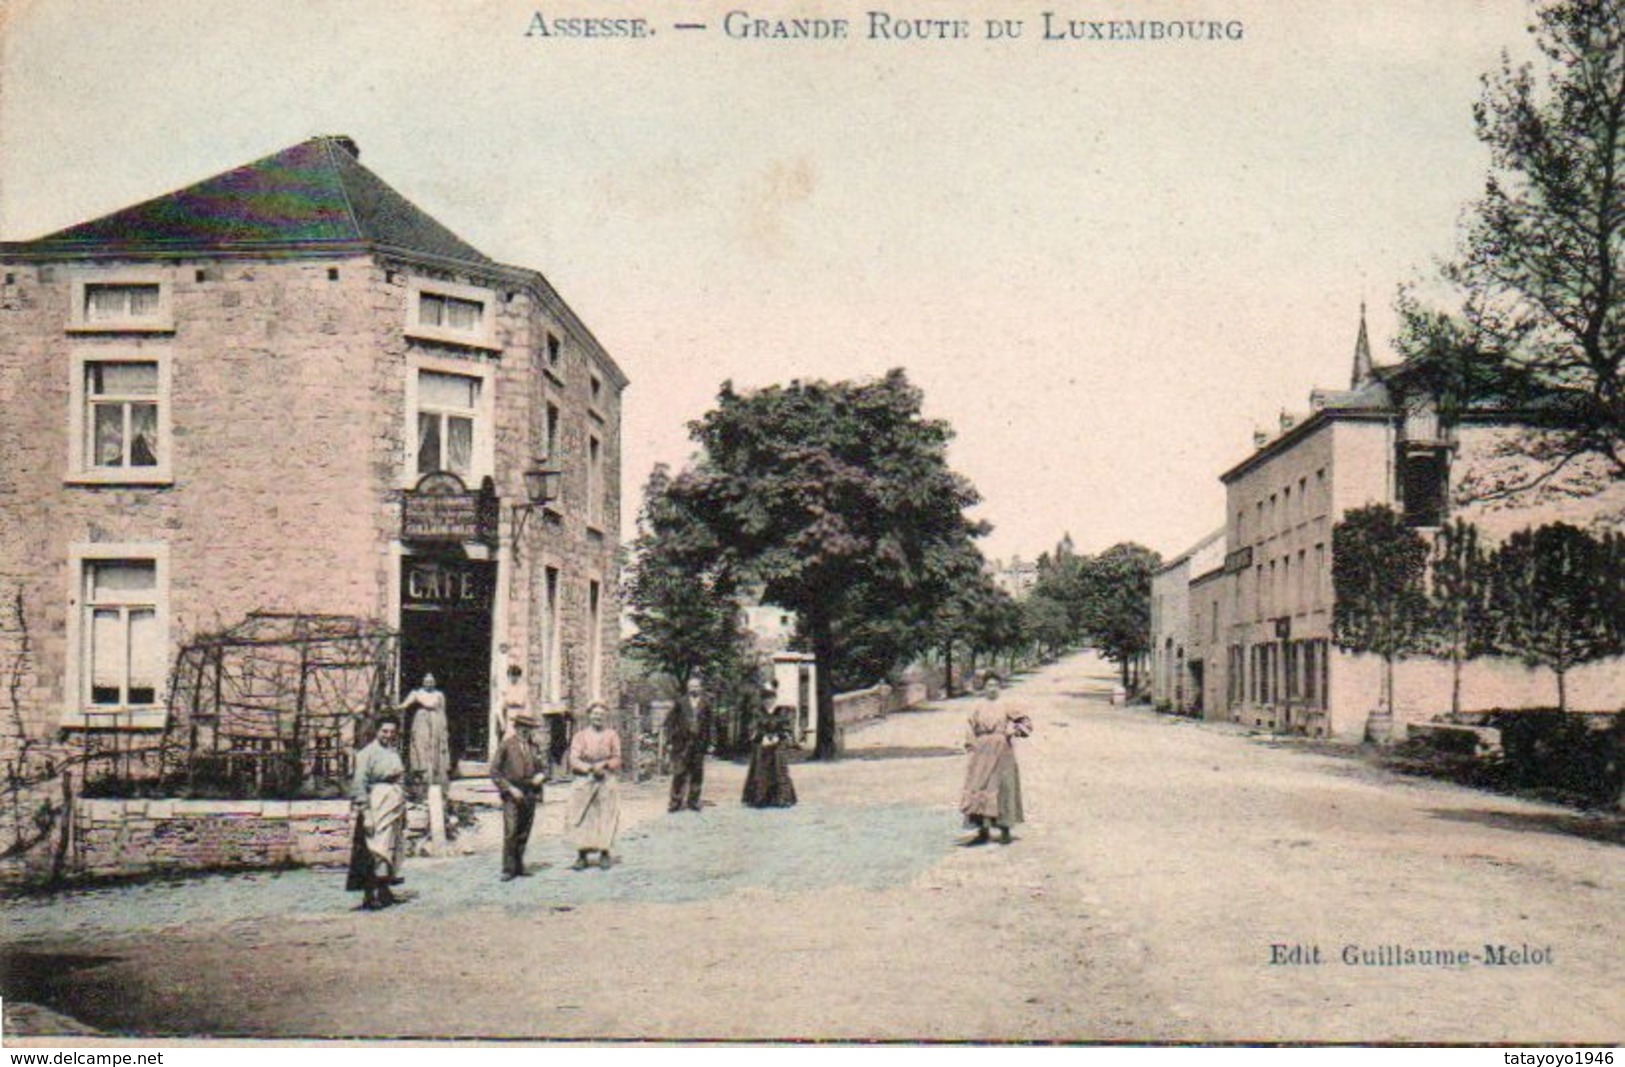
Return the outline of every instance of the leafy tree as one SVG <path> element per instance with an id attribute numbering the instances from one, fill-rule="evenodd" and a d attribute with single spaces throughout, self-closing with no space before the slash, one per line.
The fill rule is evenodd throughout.
<path id="1" fill-rule="evenodd" d="M 1622 652 L 1617 613 L 1618 539 L 1600 540 L 1569 524 L 1557 523 L 1515 533 L 1494 552 L 1491 563 L 1497 642 L 1503 651 L 1519 656 L 1527 665 L 1551 668 L 1557 678 L 1559 711 L 1567 711 L 1566 675 L 1575 667 Z"/>
<path id="2" fill-rule="evenodd" d="M 1024 599 L 1020 604 L 1023 630 L 1041 658 L 1048 659 L 1055 657 L 1070 644 L 1074 633 L 1065 605 L 1047 595 L 1033 594 Z"/>
<path id="3" fill-rule="evenodd" d="M 991 587 L 989 595 L 978 603 L 973 622 L 973 650 L 987 654 L 994 663 L 1001 654 L 1007 657 L 1007 672 L 1014 672 L 1015 658 L 1028 640 L 1023 604 L 1002 589 Z"/>
<path id="4" fill-rule="evenodd" d="M 1076 586 L 1081 594 L 1082 633 L 1110 661 L 1118 664 L 1125 688 L 1133 692 L 1139 685 L 1142 664 L 1151 647 L 1150 624 L 1151 579 L 1161 564 L 1160 554 L 1136 543 L 1119 543 L 1080 566 Z"/>
<path id="5" fill-rule="evenodd" d="M 644 488 L 644 501 L 624 583 L 624 598 L 635 633 L 626 644 L 634 657 L 674 680 L 680 692 L 694 675 L 706 676 L 708 667 L 718 667 L 718 657 L 730 654 L 738 627 L 738 605 L 715 563 L 716 545 L 707 526 L 694 515 L 681 494 L 674 492 L 674 479 L 664 463 L 656 466 Z"/>
<path id="6" fill-rule="evenodd" d="M 969 667 L 973 669 L 980 642 L 980 629 L 988 604 L 1000 591 L 980 565 L 980 554 L 974 554 L 962 562 L 963 571 L 949 594 L 942 599 L 928 623 L 929 642 L 941 655 L 944 666 L 946 691 L 949 697 L 955 696 L 955 652 L 964 647 L 970 655 Z"/>
<path id="7" fill-rule="evenodd" d="M 1394 707 L 1394 673 L 1396 660 L 1420 649 L 1428 618 L 1428 603 L 1423 584 L 1429 549 L 1418 532 L 1406 526 L 1401 516 L 1387 505 L 1372 505 L 1349 511 L 1332 529 L 1334 604 L 1332 626 L 1333 639 L 1346 650 L 1377 654 L 1383 662 L 1380 710 L 1391 714 Z"/>
<path id="8" fill-rule="evenodd" d="M 761 585 L 765 599 L 793 611 L 826 680 L 851 680 L 852 634 L 857 623 L 888 619 L 919 623 L 951 593 L 967 543 L 986 530 L 964 514 L 979 498 L 970 483 L 947 467 L 948 424 L 921 417 L 921 394 L 899 369 L 874 382 L 797 382 L 742 394 L 725 382 L 715 408 L 689 427 L 703 450 L 694 469 L 672 487 L 689 511 L 706 524 L 721 574 Z M 817 758 L 834 757 L 833 685 L 819 686 Z"/>
<path id="9" fill-rule="evenodd" d="M 1445 656 L 1452 664 L 1452 715 L 1459 714 L 1461 706 L 1461 680 L 1463 663 L 1492 650 L 1489 608 L 1489 579 L 1486 554 L 1480 546 L 1476 527 L 1459 519 L 1440 529 L 1433 546 L 1428 591 L 1429 617 L 1427 631 L 1434 651 Z"/>
<path id="10" fill-rule="evenodd" d="M 1625 350 L 1625 14 L 1625 0 L 1557 0 L 1540 9 L 1531 30 L 1549 68 L 1541 75 L 1504 57 L 1500 69 L 1485 76 L 1485 91 L 1473 112 L 1479 138 L 1492 150 L 1492 172 L 1465 232 L 1461 256 L 1443 272 L 1461 300 L 1455 312 L 1431 311 L 1407 294 L 1401 297 L 1401 347 L 1414 364 L 1426 369 L 1448 405 L 1487 400 L 1536 412 L 1554 433 L 1531 439 L 1529 452 L 1548 461 L 1537 481 L 1588 452 L 1606 457 L 1613 478 L 1625 477 L 1625 384 L 1620 367 Z"/>
<path id="11" fill-rule="evenodd" d="M 1076 554 L 1070 535 L 1065 535 L 1053 554 L 1047 553 L 1041 555 L 1037 564 L 1038 574 L 1032 594 L 1045 596 L 1062 605 L 1066 610 L 1071 631 L 1076 641 L 1088 639 L 1087 626 L 1093 587 L 1090 582 L 1091 557 Z"/>

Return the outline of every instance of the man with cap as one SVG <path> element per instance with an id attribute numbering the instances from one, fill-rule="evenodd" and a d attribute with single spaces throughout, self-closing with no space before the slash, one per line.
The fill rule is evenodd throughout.
<path id="1" fill-rule="evenodd" d="M 527 710 L 518 710 L 510 716 L 506 730 L 490 769 L 490 774 L 502 797 L 504 834 L 502 880 L 507 881 L 527 875 L 523 862 L 546 772 L 534 750 L 533 735 L 537 722 Z"/>

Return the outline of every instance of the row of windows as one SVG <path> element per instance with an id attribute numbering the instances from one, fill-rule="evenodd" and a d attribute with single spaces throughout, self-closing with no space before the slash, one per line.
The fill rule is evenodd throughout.
<path id="1" fill-rule="evenodd" d="M 1251 646 L 1229 645 L 1227 661 L 1227 699 L 1229 707 L 1234 708 L 1246 702 L 1258 705 L 1287 704 L 1323 709 L 1327 706 L 1330 644 L 1327 639 L 1306 639 L 1297 641 L 1271 642 Z"/>
<path id="2" fill-rule="evenodd" d="M 1294 555 L 1289 551 L 1276 559 L 1255 563 L 1253 575 L 1253 621 L 1298 614 L 1322 607 L 1327 576 L 1325 544 L 1314 545 L 1312 564 L 1308 549 L 1298 549 L 1294 567 Z M 1242 595 L 1239 580 L 1235 587 L 1238 606 Z"/>
<path id="3" fill-rule="evenodd" d="M 101 544 L 76 546 L 70 555 L 81 608 L 75 617 L 76 651 L 70 654 L 72 706 L 81 710 L 63 725 L 157 726 L 162 713 L 160 702 L 168 662 L 167 553 L 162 545 Z M 545 567 L 544 612 L 549 640 L 545 651 L 544 692 L 550 700 L 559 698 L 560 632 L 560 570 Z M 591 699 L 601 696 L 600 662 L 602 650 L 602 585 L 595 578 L 587 582 L 587 658 Z"/>
<path id="4" fill-rule="evenodd" d="M 1321 467 L 1312 478 L 1306 475 L 1265 497 L 1261 496 L 1254 504 L 1254 523 L 1250 531 L 1245 525 L 1246 513 L 1244 508 L 1236 511 L 1236 545 L 1260 543 L 1270 537 L 1289 530 L 1328 510 L 1329 503 L 1326 470 Z"/>
<path id="5" fill-rule="evenodd" d="M 167 360 L 132 357 L 96 359 L 76 358 L 72 470 L 78 478 L 106 482 L 164 482 L 170 480 L 168 411 L 170 399 Z M 450 471 L 472 485 L 494 472 L 488 377 L 420 367 L 413 378 L 416 436 L 411 480 L 436 471 Z M 588 523 L 602 526 L 604 506 L 604 450 L 601 436 L 590 432 L 587 439 Z M 542 434 L 548 460 L 560 457 L 561 409 L 550 401 L 544 406 Z"/>
<path id="6" fill-rule="evenodd" d="M 450 283 L 415 280 L 409 285 L 407 335 L 458 345 L 497 349 L 491 313 L 492 293 L 487 289 Z M 173 330 L 173 317 L 167 284 L 157 280 L 132 281 L 75 282 L 70 329 L 86 332 L 144 332 Z M 556 379 L 562 367 L 562 340 L 550 330 L 545 337 L 545 368 Z M 589 401 L 595 410 L 604 402 L 603 377 L 595 371 L 589 375 Z"/>

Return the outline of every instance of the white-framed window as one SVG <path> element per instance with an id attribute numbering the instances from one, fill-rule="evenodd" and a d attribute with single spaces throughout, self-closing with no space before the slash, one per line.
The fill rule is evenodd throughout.
<path id="1" fill-rule="evenodd" d="M 492 391 L 495 382 L 488 367 L 468 361 L 414 357 L 408 366 L 408 456 L 406 466 L 406 483 L 408 488 L 424 475 L 440 471 L 454 473 L 472 489 L 493 472 Z"/>
<path id="2" fill-rule="evenodd" d="M 144 484 L 165 483 L 171 481 L 170 368 L 167 353 L 147 348 L 97 349 L 76 351 L 70 360 L 69 482 Z"/>
<path id="3" fill-rule="evenodd" d="M 588 436 L 587 463 L 587 507 L 586 512 L 588 525 L 595 528 L 602 528 L 604 515 L 603 443 L 596 433 Z"/>
<path id="4" fill-rule="evenodd" d="M 62 726 L 160 728 L 164 722 L 169 653 L 168 567 L 167 545 L 146 543 L 78 543 L 70 546 L 69 678 Z"/>
<path id="5" fill-rule="evenodd" d="M 174 330 L 171 282 L 166 272 L 142 270 L 90 273 L 72 279 L 69 332 L 170 332 Z"/>
<path id="6" fill-rule="evenodd" d="M 494 323 L 495 293 L 485 288 L 414 278 L 407 285 L 407 315 L 406 332 L 408 336 L 445 343 L 496 350 Z"/>

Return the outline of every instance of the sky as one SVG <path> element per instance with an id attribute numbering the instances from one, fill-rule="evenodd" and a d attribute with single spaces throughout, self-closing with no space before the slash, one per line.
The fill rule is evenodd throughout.
<path id="1" fill-rule="evenodd" d="M 901 365 L 924 392 L 926 413 L 955 427 L 949 462 L 980 490 L 988 556 L 1034 558 L 1068 533 L 1083 553 L 1134 540 L 1171 557 L 1223 523 L 1222 472 L 1249 455 L 1253 431 L 1306 408 L 1310 388 L 1346 384 L 1363 301 L 1378 362 L 1389 361 L 1395 290 L 1453 252 L 1462 212 L 1482 189 L 1489 156 L 1474 136 L 1470 109 L 1504 48 L 1527 57 L 1529 8 L 1516 0 L 1075 0 L 744 1 L 264 0 L 0 0 L 0 239 L 24 240 L 172 190 L 322 133 L 353 136 L 369 169 L 492 258 L 543 271 L 632 379 L 623 407 L 623 512 L 630 526 L 650 467 L 691 457 L 686 425 L 709 409 L 723 380 L 745 389 L 798 378 L 861 379 Z M 729 11 L 754 19 L 847 18 L 845 40 L 767 40 L 729 36 Z M 1111 20 L 1236 24 L 1238 40 L 1109 40 Z M 645 18 L 654 35 L 639 39 L 526 35 L 537 18 Z M 873 39 L 870 14 L 967 21 L 966 39 Z M 1021 20 L 1019 39 L 987 40 L 986 19 Z M 1045 11 L 1053 30 L 1077 25 L 1083 40 L 1043 40 Z"/>

